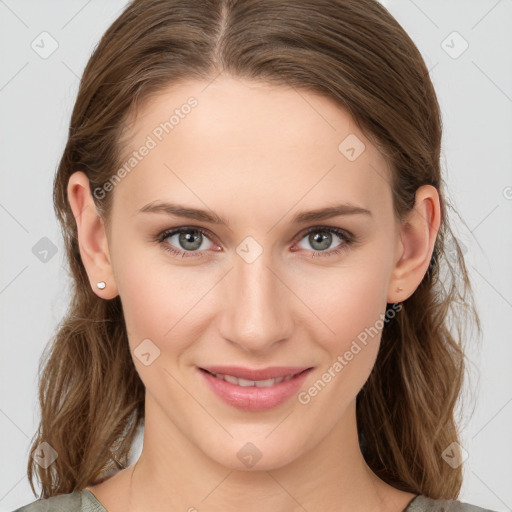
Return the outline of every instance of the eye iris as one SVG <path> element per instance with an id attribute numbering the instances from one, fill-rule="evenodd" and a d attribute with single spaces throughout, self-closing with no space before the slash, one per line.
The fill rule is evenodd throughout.
<path id="1" fill-rule="evenodd" d="M 329 232 L 323 231 L 318 231 L 313 233 L 309 235 L 309 240 L 313 247 L 315 247 L 314 243 L 315 245 L 319 240 L 322 246 L 315 250 L 322 250 L 326 249 L 330 246 L 331 242 L 332 236 Z M 316 235 L 320 234 L 320 236 Z"/>
<path id="2" fill-rule="evenodd" d="M 188 230 L 177 231 L 179 245 L 188 252 L 197 251 L 201 245 L 203 236 L 203 234 L 200 230 L 188 229 Z M 317 231 L 311 231 L 308 237 L 308 239 L 314 249 L 318 251 L 324 251 L 329 248 L 332 242 L 332 233 L 328 230 Z M 173 235 L 169 235 L 169 238 Z"/>
<path id="3" fill-rule="evenodd" d="M 190 230 L 185 232 L 181 232 L 179 235 L 179 242 L 181 246 L 185 249 L 191 250 L 198 249 L 201 245 L 201 241 L 202 234 L 197 231 Z M 192 247 L 186 245 L 192 243 Z M 190 233 L 195 233 L 195 235 L 191 235 Z"/>

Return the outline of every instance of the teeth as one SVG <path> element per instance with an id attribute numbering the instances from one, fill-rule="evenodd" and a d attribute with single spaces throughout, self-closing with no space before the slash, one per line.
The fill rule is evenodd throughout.
<path id="1" fill-rule="evenodd" d="M 238 379 L 232 376 L 228 375 L 219 375 L 215 374 L 216 377 L 222 379 L 223 379 L 228 382 L 234 384 L 238 384 Z"/>
<path id="2" fill-rule="evenodd" d="M 284 380 L 284 378 L 278 378 L 274 379 L 270 379 L 259 381 L 254 381 L 255 383 L 254 385 L 257 387 L 269 387 Z"/>
<path id="3" fill-rule="evenodd" d="M 235 377 L 230 375 L 218 374 L 213 374 L 216 378 L 222 379 L 230 383 L 243 387 L 254 387 L 252 386 L 261 387 L 270 387 L 281 382 L 289 380 L 296 375 L 291 375 L 286 377 L 282 377 L 270 379 L 254 381 Z"/>

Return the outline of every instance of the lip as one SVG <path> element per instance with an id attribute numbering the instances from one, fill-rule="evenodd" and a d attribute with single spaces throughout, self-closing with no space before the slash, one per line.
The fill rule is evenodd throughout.
<path id="1" fill-rule="evenodd" d="M 285 402 L 298 392 L 305 380 L 314 368 L 298 368 L 299 374 L 286 381 L 281 382 L 269 387 L 259 387 L 253 386 L 245 387 L 239 386 L 213 376 L 202 368 L 197 367 L 197 371 L 202 375 L 210 389 L 222 400 L 229 405 L 242 410 L 255 412 L 267 410 L 276 407 Z M 291 375 L 295 373 L 295 368 L 288 367 L 285 369 L 281 368 L 271 368 L 264 370 L 259 370 L 265 377 L 254 379 L 252 377 L 246 380 L 265 380 L 265 378 L 274 378 Z M 233 375 L 233 366 L 229 372 L 226 367 L 216 367 L 217 369 L 221 368 L 224 370 L 213 372 Z M 281 373 L 272 377 L 267 376 L 270 371 Z M 257 372 L 256 370 L 252 370 L 244 369 L 250 372 Z M 241 370 L 239 366 L 237 370 Z M 247 378 L 243 376 L 239 378 Z"/>
<path id="2" fill-rule="evenodd" d="M 229 375 L 248 380 L 263 380 L 282 377 L 286 377 L 303 371 L 310 368 L 306 366 L 302 367 L 269 367 L 261 369 L 254 369 L 237 366 L 205 366 L 200 369 L 206 370 L 212 373 Z"/>

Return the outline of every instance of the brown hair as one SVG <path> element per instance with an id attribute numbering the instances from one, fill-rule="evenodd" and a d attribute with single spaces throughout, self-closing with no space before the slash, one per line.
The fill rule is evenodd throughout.
<path id="1" fill-rule="evenodd" d="M 414 205 L 417 188 L 428 183 L 440 193 L 442 219 L 430 267 L 413 295 L 403 302 L 399 314 L 385 325 L 376 364 L 357 398 L 357 418 L 362 451 L 368 465 L 380 478 L 397 488 L 435 498 L 455 499 L 462 484 L 462 466 L 453 468 L 442 459 L 442 451 L 459 440 L 455 412 L 466 368 L 463 328 L 471 318 L 481 330 L 461 249 L 449 226 L 440 166 L 442 125 L 440 110 L 429 72 L 415 44 L 388 11 L 374 0 L 133 0 L 105 33 L 86 66 L 72 115 L 67 143 L 54 182 L 54 208 L 61 224 L 73 284 L 71 306 L 41 360 L 40 387 L 41 422 L 32 444 L 27 473 L 34 494 L 33 474 L 37 473 L 42 483 L 42 498 L 79 490 L 99 480 L 106 472 L 125 467 L 136 427 L 144 424 L 144 387 L 132 362 L 120 299 L 102 300 L 92 290 L 79 253 L 75 220 L 67 200 L 68 179 L 77 169 L 87 174 L 92 190 L 105 184 L 120 164 L 122 134 L 128 119 L 147 98 L 180 81 L 193 79 L 212 80 L 222 72 L 237 77 L 320 93 L 347 110 L 362 131 L 381 150 L 390 166 L 394 213 L 402 221 Z M 58 458 L 46 469 L 36 464 L 31 456 L 44 440 L 58 452 Z M 107 223 L 112 195 L 93 200 Z"/>

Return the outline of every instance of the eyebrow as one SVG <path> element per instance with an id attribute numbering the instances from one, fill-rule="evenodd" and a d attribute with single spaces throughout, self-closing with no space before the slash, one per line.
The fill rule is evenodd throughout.
<path id="1" fill-rule="evenodd" d="M 187 218 L 219 225 L 229 226 L 229 222 L 222 217 L 211 211 L 193 208 L 173 203 L 154 201 L 140 208 L 136 213 L 158 213 Z M 362 214 L 372 217 L 372 213 L 370 210 L 357 206 L 349 204 L 339 204 L 319 209 L 300 212 L 294 215 L 291 222 L 297 224 L 314 221 L 318 221 L 339 216 Z"/>

